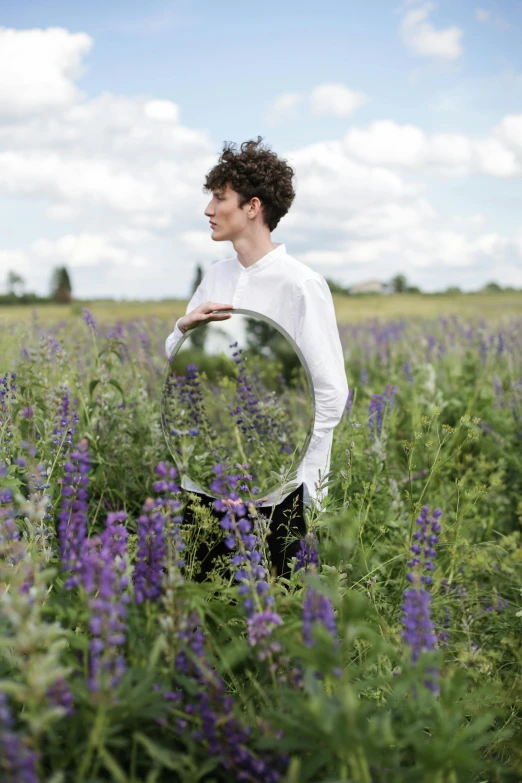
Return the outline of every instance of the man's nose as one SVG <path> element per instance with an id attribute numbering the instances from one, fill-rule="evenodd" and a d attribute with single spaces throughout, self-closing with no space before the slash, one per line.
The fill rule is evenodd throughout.
<path id="1" fill-rule="evenodd" d="M 214 213 L 213 209 L 211 207 L 211 201 L 207 206 L 205 210 L 204 215 L 209 217 L 213 215 Z"/>

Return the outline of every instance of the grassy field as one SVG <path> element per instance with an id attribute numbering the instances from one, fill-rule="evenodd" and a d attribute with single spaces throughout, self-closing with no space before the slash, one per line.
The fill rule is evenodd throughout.
<path id="1" fill-rule="evenodd" d="M 339 324 L 364 321 L 371 318 L 379 318 L 384 320 L 402 318 L 430 318 L 446 314 L 458 314 L 463 317 L 477 315 L 492 320 L 507 314 L 522 314 L 522 292 L 491 294 L 429 295 L 402 294 L 398 295 L 371 295 L 348 297 L 334 295 L 334 303 Z M 162 300 L 158 301 L 124 301 L 120 302 L 102 301 L 77 302 L 70 306 L 49 305 L 36 307 L 24 306 L 0 307 L 0 324 L 6 325 L 32 318 L 33 308 L 36 312 L 40 321 L 48 324 L 64 319 L 74 319 L 80 314 L 83 306 L 87 307 L 96 319 L 102 321 L 120 319 L 125 322 L 132 319 L 157 317 L 161 319 L 174 321 L 186 312 L 187 300 Z"/>
<path id="2" fill-rule="evenodd" d="M 169 324 L 186 309 L 186 302 L 85 303 L 101 329 L 83 322 L 80 303 L 65 307 L 41 307 L 34 321 L 31 307 L 4 310 L 0 341 L 0 781 L 63 783 L 255 783 L 519 783 L 522 779 L 522 647 L 519 640 L 522 611 L 522 295 L 345 297 L 335 299 L 350 393 L 333 437 L 327 494 L 320 509 L 302 508 L 308 535 L 298 543 L 290 533 L 296 555 L 288 579 L 274 572 L 268 525 L 257 512 L 258 479 L 274 467 L 267 437 L 266 463 L 220 459 L 214 435 L 198 453 L 196 437 L 210 428 L 201 384 L 208 384 L 200 363 L 175 380 L 181 411 L 194 424 L 182 438 L 180 452 L 211 460 L 222 509 L 238 481 L 252 502 L 219 518 L 192 494 L 195 524 L 183 524 L 180 511 L 190 498 L 180 492 L 173 451 L 164 437 L 161 405 L 166 361 L 163 342 Z M 261 427 L 274 410 L 238 372 L 229 415 L 254 414 Z M 225 544 L 209 581 L 200 584 L 200 560 L 217 542 Z M 453 313 L 459 318 L 434 321 L 433 316 Z"/>

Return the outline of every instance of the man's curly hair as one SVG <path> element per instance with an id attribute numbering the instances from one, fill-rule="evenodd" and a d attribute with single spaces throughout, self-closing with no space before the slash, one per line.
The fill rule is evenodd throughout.
<path id="1" fill-rule="evenodd" d="M 292 183 L 294 172 L 290 166 L 267 147 L 261 144 L 263 138 L 259 135 L 257 141 L 252 140 L 241 143 L 239 152 L 235 143 L 225 142 L 219 161 L 208 174 L 205 181 L 204 190 L 213 191 L 223 188 L 228 184 L 239 196 L 239 206 L 241 207 L 255 196 L 262 202 L 264 220 L 270 231 L 274 230 L 283 216 L 287 213 L 295 197 L 295 193 Z"/>

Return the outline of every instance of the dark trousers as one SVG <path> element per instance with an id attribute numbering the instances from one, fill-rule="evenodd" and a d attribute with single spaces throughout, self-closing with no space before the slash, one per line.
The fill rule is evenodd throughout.
<path id="1" fill-rule="evenodd" d="M 306 527 L 304 517 L 303 483 L 280 503 L 274 506 L 259 506 L 259 511 L 269 519 L 272 512 L 270 524 L 270 533 L 267 538 L 272 564 L 278 576 L 288 576 L 290 572 L 289 563 L 290 559 L 296 555 L 300 547 L 300 540 L 306 536 Z M 198 549 L 197 558 L 201 565 L 201 572 L 194 578 L 198 581 L 204 581 L 213 566 L 213 561 L 216 557 L 226 555 L 230 553 L 223 540 L 210 550 L 208 546 L 203 542 Z M 220 522 L 227 512 L 220 512 L 213 509 L 214 498 L 194 492 L 199 497 L 201 504 L 210 507 Z M 191 508 L 186 505 L 182 524 L 194 524 L 195 520 Z M 299 539 L 289 543 L 287 539 L 293 535 Z"/>

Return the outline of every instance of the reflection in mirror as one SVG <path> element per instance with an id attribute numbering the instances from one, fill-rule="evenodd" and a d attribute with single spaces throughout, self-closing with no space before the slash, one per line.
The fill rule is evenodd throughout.
<path id="1" fill-rule="evenodd" d="M 237 484 L 235 490 L 243 500 L 251 499 L 251 487 L 258 488 L 257 499 L 268 497 L 271 503 L 289 476 L 295 476 L 312 435 L 315 409 L 311 376 L 301 353 L 290 336 L 270 319 L 252 311 L 234 310 L 229 320 L 211 322 L 187 331 L 170 358 L 165 372 L 161 403 L 162 425 L 168 445 L 181 477 L 182 487 L 216 497 L 217 493 L 211 487 L 216 477 L 214 466 L 220 464 L 229 475 L 239 473 L 237 465 L 247 465 L 252 478 L 250 486 Z"/>

